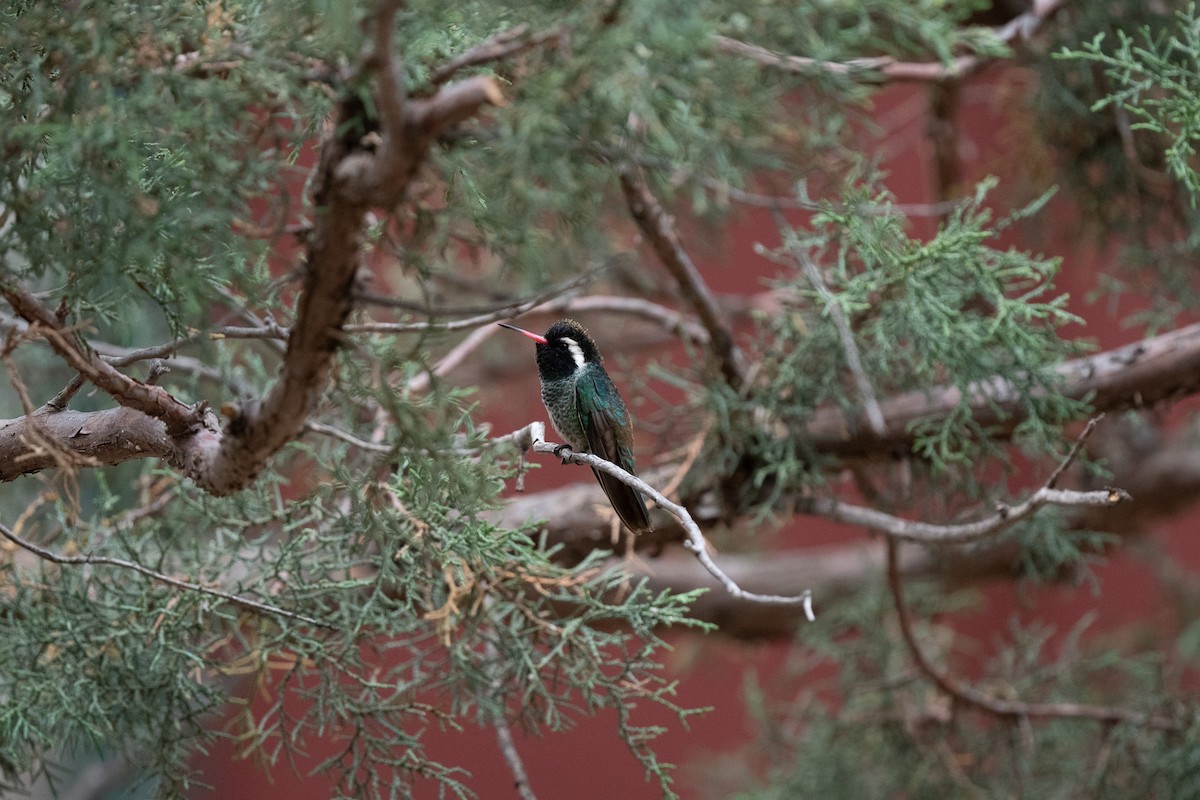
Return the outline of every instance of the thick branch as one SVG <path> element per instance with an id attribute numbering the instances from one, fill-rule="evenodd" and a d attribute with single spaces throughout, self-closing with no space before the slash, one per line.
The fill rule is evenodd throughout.
<path id="1" fill-rule="evenodd" d="M 278 380 L 264 397 L 237 409 L 224 438 L 204 437 L 189 463 L 189 474 L 204 488 L 216 494 L 226 494 L 245 487 L 281 447 L 301 435 L 329 381 L 334 355 L 343 340 L 343 324 L 350 313 L 361 248 L 361 236 L 369 204 L 390 206 L 401 199 L 438 135 L 477 111 L 485 103 L 498 104 L 501 99 L 497 85 L 489 78 L 476 78 L 446 87 L 429 99 L 408 102 L 391 51 L 392 22 L 399 3 L 382 2 L 370 23 L 374 26 L 362 67 L 376 76 L 382 140 L 376 152 L 360 148 L 329 133 L 323 145 L 314 192 L 317 212 L 307 254 L 302 290 Z M 354 105 L 347 103 L 339 110 L 342 115 L 356 113 Z"/>
<path id="2" fill-rule="evenodd" d="M 1091 356 L 1065 362 L 1056 371 L 1061 383 L 1058 389 L 1064 396 L 1079 400 L 1088 399 L 1095 413 L 1147 406 L 1200 391 L 1200 323 Z M 865 457 L 910 452 L 913 444 L 912 428 L 920 420 L 941 418 L 963 403 L 962 393 L 955 387 L 946 386 L 899 395 L 879 401 L 886 425 L 882 436 L 864 425 L 853 424 L 838 408 L 817 409 L 805 427 L 815 449 L 825 454 L 847 457 Z M 1007 436 L 1024 419 L 1025 405 L 1020 394 L 1010 381 L 999 376 L 973 388 L 966 401 L 974 421 L 997 437 Z"/>
<path id="3" fill-rule="evenodd" d="M 164 458 L 177 466 L 181 465 L 179 449 L 161 421 L 133 409 L 121 407 L 95 412 L 53 411 L 47 407 L 31 415 L 9 420 L 0 420 L 0 482 L 13 480 L 19 476 L 58 466 L 61 460 L 55 456 L 55 451 L 69 453 L 81 461 L 102 465 L 113 465 L 137 458 Z M 38 441 L 48 441 L 54 450 L 38 445 Z"/>
<path id="4" fill-rule="evenodd" d="M 96 386 L 110 395 L 123 406 L 139 411 L 163 422 L 173 437 L 195 429 L 200 423 L 202 414 L 194 408 L 183 404 L 161 387 L 141 383 L 122 373 L 77 339 L 56 316 L 31 294 L 23 288 L 0 284 L 0 292 L 18 315 L 30 323 L 29 334 L 40 334 L 63 360 Z"/>
<path id="5" fill-rule="evenodd" d="M 357 206 L 391 206 L 402 199 L 433 143 L 450 128 L 474 116 L 486 105 L 499 106 L 505 103 L 498 81 L 488 76 L 476 76 L 446 86 L 431 97 L 409 101 L 403 105 L 402 126 L 398 131 L 384 128 L 378 151 L 359 150 L 337 161 L 333 175 L 337 192 L 345 202 Z M 381 105 L 395 105 L 395 101 Z"/>

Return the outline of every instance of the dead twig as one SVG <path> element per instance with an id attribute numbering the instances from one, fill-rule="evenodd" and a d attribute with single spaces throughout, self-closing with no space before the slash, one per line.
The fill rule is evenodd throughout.
<path id="1" fill-rule="evenodd" d="M 904 600 L 897 553 L 899 544 L 895 539 L 887 538 L 887 578 L 903 639 L 910 654 L 920 671 L 944 692 L 955 700 L 994 716 L 1014 721 L 1034 719 L 1082 719 L 1108 723 L 1125 723 L 1157 729 L 1174 729 L 1179 727 L 1177 722 L 1165 716 L 1115 707 L 1073 703 L 1039 703 L 999 698 L 987 694 L 939 669 L 922 649 L 914 631 L 911 614 Z"/>
<path id="2" fill-rule="evenodd" d="M 927 544 L 960 544 L 975 541 L 1002 531 L 1033 514 L 1044 505 L 1083 507 L 1110 507 L 1133 499 L 1124 489 L 1112 487 L 1094 491 L 1063 490 L 1055 488 L 1058 479 L 1078 455 L 1083 444 L 1104 416 L 1100 415 L 1089 422 L 1066 457 L 1043 484 L 1023 501 L 1014 505 L 999 504 L 993 514 L 974 522 L 953 524 L 938 524 L 904 519 L 870 508 L 851 505 L 832 498 L 809 498 L 801 501 L 799 507 L 806 512 L 836 521 L 868 528 L 896 539 Z"/>

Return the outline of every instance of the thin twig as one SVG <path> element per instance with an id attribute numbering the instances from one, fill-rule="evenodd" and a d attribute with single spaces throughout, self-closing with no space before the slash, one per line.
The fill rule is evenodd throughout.
<path id="1" fill-rule="evenodd" d="M 494 334 L 499 328 L 494 325 L 486 325 L 475 330 L 447 353 L 431 370 L 420 373 L 412 377 L 408 382 L 406 387 L 409 392 L 418 394 L 428 389 L 434 377 L 443 377 L 465 361 L 468 357 Z"/>
<path id="2" fill-rule="evenodd" d="M 436 86 L 448 81 L 464 69 L 506 59 L 563 36 L 564 30 L 555 29 L 530 35 L 530 25 L 521 24 L 499 33 L 471 49 L 451 59 L 430 72 L 429 81 Z"/>
<path id="3" fill-rule="evenodd" d="M 639 316 L 656 322 L 669 331 L 700 343 L 708 342 L 708 334 L 700 325 L 669 308 L 643 299 L 619 296 L 586 296 L 582 297 L 563 297 L 551 300 L 513 315 L 509 320 L 528 314 L 553 313 L 601 312 L 619 313 Z M 474 331 L 443 356 L 430 372 L 424 372 L 414 376 L 406 385 L 409 392 L 419 393 L 429 388 L 432 377 L 443 377 L 460 365 L 499 329 L 493 325 L 486 325 Z"/>
<path id="4" fill-rule="evenodd" d="M 786 235 L 790 227 L 779 208 L 773 208 L 772 213 L 785 246 L 802 269 L 807 279 L 821 299 L 837 332 L 847 365 L 854 379 L 865 408 L 867 419 L 872 430 L 879 437 L 886 432 L 886 423 L 872 384 L 864 368 L 859 350 L 845 313 L 826 284 L 820 271 L 808 253 L 795 239 L 794 235 Z"/>
<path id="5" fill-rule="evenodd" d="M 975 55 L 962 55 L 945 62 L 904 62 L 889 56 L 859 58 L 840 62 L 834 62 L 799 56 L 779 54 L 762 47 L 724 36 L 714 36 L 718 50 L 744 57 L 762 65 L 796 74 L 810 74 L 814 72 L 876 78 L 893 81 L 923 81 L 942 82 L 966 77 L 989 63 L 993 58 Z M 1041 0 L 1033 3 L 1031 10 L 1014 18 L 1004 26 L 993 30 L 998 40 L 1009 43 L 1019 38 L 1029 39 L 1044 22 L 1064 4 L 1067 0 Z"/>
<path id="6" fill-rule="evenodd" d="M 1089 421 L 1074 443 L 1067 455 L 1045 481 L 1044 487 L 1054 489 L 1059 479 L 1068 467 L 1074 462 L 1082 448 L 1097 426 L 1104 418 L 1106 414 L 1100 413 Z"/>
<path id="7" fill-rule="evenodd" d="M 1115 707 L 1070 703 L 1036 703 L 998 698 L 988 695 L 935 666 L 921 647 L 914 632 L 910 611 L 904 601 L 897 554 L 898 542 L 889 537 L 887 541 L 887 579 L 899 621 L 900 630 L 910 654 L 920 670 L 944 692 L 955 700 L 1001 718 L 1019 720 L 1036 718 L 1051 719 L 1085 719 L 1111 723 L 1126 723 L 1158 729 L 1176 729 L 1179 724 L 1164 716 Z"/>
<path id="8" fill-rule="evenodd" d="M 654 500 L 658 506 L 677 518 L 685 533 L 684 547 L 691 552 L 711 575 L 718 580 L 730 595 L 748 601 L 766 604 L 802 606 L 808 619 L 814 620 L 811 592 L 806 591 L 797 596 L 763 595 L 744 590 L 715 563 L 709 554 L 705 537 L 686 508 L 672 501 L 645 481 L 604 459 L 589 453 L 572 451 L 564 445 L 560 445 L 544 441 L 544 423 L 536 422 L 528 427 L 535 452 L 554 454 L 578 464 L 585 464 L 612 476 Z"/>
<path id="9" fill-rule="evenodd" d="M 533 309 L 529 313 L 560 311 L 565 313 L 600 312 L 637 316 L 658 324 L 670 333 L 681 336 L 699 344 L 707 344 L 709 340 L 709 331 L 692 319 L 666 306 L 642 298 L 604 295 L 590 295 L 579 297 L 568 297 L 548 302 Z"/>
<path id="10" fill-rule="evenodd" d="M 495 306 L 494 310 L 478 315 L 462 319 L 442 322 L 368 323 L 347 325 L 342 329 L 348 333 L 414 333 L 459 331 L 486 325 L 498 321 L 512 318 L 528 312 L 539 305 L 573 290 L 591 281 L 602 268 L 595 267 L 572 279 L 566 281 L 528 298 Z"/>
<path id="11" fill-rule="evenodd" d="M 63 389 L 59 391 L 56 395 L 45 403 L 45 407 L 51 411 L 60 411 L 66 408 L 70 401 L 82 387 L 86 381 L 84 377 L 81 373 L 76 373 Z"/>
<path id="12" fill-rule="evenodd" d="M 512 774 L 514 781 L 514 787 L 521 800 L 538 800 L 531 788 L 528 775 L 516 746 L 509 724 L 502 714 L 498 714 L 492 718 L 492 725 L 496 733 L 498 744 L 502 755 Z"/>
<path id="13" fill-rule="evenodd" d="M 1108 507 L 1133 500 L 1130 494 L 1123 489 L 1112 487 L 1094 491 L 1061 490 L 1053 487 L 1065 470 L 1077 457 L 1084 443 L 1101 419 L 1102 414 L 1090 421 L 1064 460 L 1057 466 L 1043 485 L 1021 502 L 1015 505 L 999 504 L 994 513 L 983 519 L 968 523 L 937 524 L 905 519 L 870 508 L 851 505 L 831 498 L 807 498 L 798 503 L 802 510 L 831 520 L 860 526 L 886 534 L 891 538 L 928 544 L 959 544 L 975 541 L 1004 530 L 1030 516 L 1044 505 Z"/>
<path id="14" fill-rule="evenodd" d="M 538 800 L 532 790 L 527 771 L 519 754 L 506 715 L 505 703 L 500 699 L 500 708 L 490 716 L 501 753 L 514 779 L 514 788 L 521 800 Z M 491 673 L 491 689 L 499 698 L 504 688 L 504 683 L 501 676 L 500 653 L 492 639 L 485 639 L 483 651 L 487 662 L 485 669 Z M 485 603 L 491 611 L 491 603 L 485 598 Z"/>
<path id="15" fill-rule="evenodd" d="M 384 453 L 391 453 L 394 448 L 384 445 L 364 440 L 337 427 L 309 419 L 305 424 L 305 430 L 337 439 L 359 448 L 373 452 Z"/>
<path id="16" fill-rule="evenodd" d="M 260 601 L 170 576 L 156 571 L 135 562 L 107 556 L 91 555 L 70 556 L 59 554 L 24 539 L 0 523 L 0 534 L 14 544 L 47 561 L 67 565 L 97 565 L 112 566 L 133 571 L 159 582 L 181 589 L 210 595 L 253 611 L 295 620 L 319 627 L 336 630 L 333 624 Z"/>

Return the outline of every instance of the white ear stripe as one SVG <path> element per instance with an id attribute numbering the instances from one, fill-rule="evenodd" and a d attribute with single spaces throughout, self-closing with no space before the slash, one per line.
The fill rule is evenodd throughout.
<path id="1" fill-rule="evenodd" d="M 585 364 L 585 360 L 583 352 L 579 344 L 574 340 L 568 337 L 563 337 L 562 341 L 566 343 L 576 365 L 576 369 L 582 369 Z"/>

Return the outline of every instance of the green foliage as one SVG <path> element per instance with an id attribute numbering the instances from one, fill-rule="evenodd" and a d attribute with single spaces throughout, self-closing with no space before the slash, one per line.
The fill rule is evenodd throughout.
<path id="1" fill-rule="evenodd" d="M 1092 105 L 1092 111 L 1101 111 L 1112 106 L 1120 106 L 1132 116 L 1131 131 L 1147 131 L 1162 137 L 1168 142 L 1163 151 L 1167 169 L 1187 190 L 1194 208 L 1200 191 L 1200 177 L 1195 168 L 1195 142 L 1200 136 L 1200 70 L 1196 67 L 1200 54 L 1200 33 L 1197 29 L 1196 7 L 1192 3 L 1187 9 L 1176 13 L 1175 24 L 1166 30 L 1154 30 L 1147 26 L 1142 27 L 1137 38 L 1121 30 L 1116 31 L 1117 45 L 1111 53 L 1106 50 L 1103 32 L 1084 45 L 1082 52 L 1066 52 L 1063 57 L 1083 59 L 1101 66 L 1114 86 L 1110 93 Z"/>
<path id="2" fill-rule="evenodd" d="M 0 521 L 55 552 L 122 559 L 323 621 L 328 629 L 162 584 L 107 564 L 53 565 L 13 550 L 0 561 L 0 768 L 18 786 L 55 769 L 54 760 L 126 757 L 150 792 L 179 797 L 198 783 L 191 759 L 224 737 L 244 756 L 284 766 L 331 745 L 336 753 L 318 766 L 343 798 L 410 796 L 433 783 L 441 796 L 472 797 L 471 776 L 425 752 L 428 733 L 508 720 L 535 733 L 568 730 L 579 715 L 612 712 L 618 734 L 664 796 L 673 796 L 672 776 L 653 748 L 661 728 L 641 719 L 648 706 L 688 719 L 662 666 L 663 629 L 687 627 L 695 593 L 654 592 L 594 555 L 569 568 L 527 528 L 508 529 L 495 521 L 520 456 L 487 440 L 478 391 L 437 378 L 437 359 L 456 339 L 432 330 L 417 336 L 351 337 L 340 352 L 315 425 L 243 493 L 212 499 L 171 471 L 139 463 L 26 477 L 0 497 Z M 511 59 L 474 64 L 457 75 L 494 74 L 508 100 L 440 140 L 411 195 L 396 209 L 375 209 L 361 252 L 385 290 L 427 305 L 484 303 L 544 288 L 549 281 L 641 262 L 615 182 L 616 165 L 641 168 L 666 205 L 706 217 L 727 210 L 731 191 L 784 175 L 806 207 L 819 186 L 818 213 L 761 251 L 783 265 L 772 287 L 781 311 L 752 320 L 753 381 L 735 392 L 696 367 L 657 373 L 711 419 L 711 434 L 683 493 L 719 487 L 729 515 L 778 515 L 840 465 L 818 460 L 801 429 L 817 407 L 837 407 L 856 419 L 865 407 L 858 376 L 881 395 L 956 388 L 960 406 L 914 425 L 917 481 L 937 489 L 930 516 L 957 514 L 959 499 L 1000 496 L 987 471 L 1008 457 L 968 412 L 968 398 L 1002 376 L 1006 414 L 1020 415 L 1016 441 L 1033 457 L 1062 456 L 1061 426 L 1087 409 L 1059 395 L 1054 367 L 1077 350 L 1058 335 L 1071 316 L 1053 285 L 1057 261 L 998 245 L 997 236 L 1048 198 L 1003 217 L 987 208 L 988 180 L 948 214 L 932 239 L 915 236 L 876 177 L 867 115 L 875 86 L 869 70 L 781 72 L 721 50 L 718 34 L 825 62 L 880 55 L 945 62 L 962 53 L 1007 54 L 992 32 L 963 26 L 976 0 L 756 2 L 413 2 L 401 7 L 392 38 L 410 97 L 433 95 L 439 66 L 523 24 L 547 40 Z M 270 2 L 12 3 L 0 9 L 0 282 L 28 286 L 110 352 L 182 338 L 167 385 L 180 399 L 221 404 L 263 395 L 280 372 L 280 341 L 203 338 L 216 324 L 290 324 L 300 237 L 312 230 L 307 190 L 316 139 L 336 100 L 371 92 L 355 75 L 369 6 L 307 0 Z M 937 701 L 909 674 L 907 656 L 884 617 L 889 599 L 874 587 L 804 631 L 810 658 L 837 667 L 839 706 L 803 694 L 802 726 L 755 797 L 953 795 L 969 784 L 999 795 L 1069 786 L 1081 793 L 1194 792 L 1196 732 L 1040 726 L 1025 766 L 1016 736 L 997 745 L 990 727 L 937 717 L 913 729 L 902 715 Z M 1079 117 L 1119 109 L 1134 117 L 1138 152 L 1151 151 L 1194 193 L 1196 31 L 1190 14 L 1103 51 L 1100 37 L 1058 66 L 1099 65 L 1112 83 L 1047 90 Z M 1148 668 L 1104 654 L 1068 652 L 1069 669 L 1045 667 L 1045 632 L 1021 633 L 990 673 L 1023 697 L 1085 696 L 1105 680 L 1131 695 L 1162 693 Z M 0 395 L 6 417 L 20 387 L 41 405 L 72 373 L 20 338 L 21 326 L 0 315 L 10 383 Z M 1044 515 L 1014 531 L 1029 573 L 1059 575 L 1100 542 Z M 864 375 L 854 375 L 833 311 L 849 319 Z M 1111 745 L 1106 769 L 1082 778 L 1068 770 Z M 781 727 L 762 691 L 760 723 L 777 734 Z M 108 404 L 96 394 L 71 401 L 81 411 Z M 821 270 L 829 293 L 809 281 L 806 258 Z M 1116 142 L 1108 131 L 1096 148 L 1111 157 Z"/>
<path id="3" fill-rule="evenodd" d="M 958 390 L 959 407 L 949 414 L 916 422 L 914 450 L 935 474 L 946 476 L 953 470 L 968 482 L 981 457 L 998 454 L 989 431 L 974 420 L 968 406 L 984 386 L 1014 406 L 1009 413 L 997 401 L 1001 421 L 1011 412 L 1022 417 L 1016 437 L 1044 448 L 1053 447 L 1059 424 L 1084 413 L 1085 406 L 1057 393 L 1055 366 L 1077 346 L 1058 337 L 1058 328 L 1077 319 L 1065 309 L 1067 296 L 1052 289 L 1058 261 L 990 245 L 1000 231 L 1044 202 L 995 221 L 984 202 L 991 180 L 951 213 L 934 238 L 926 242 L 908 235 L 902 217 L 890 212 L 890 195 L 853 189 L 842 204 L 826 203 L 807 230 L 787 230 L 781 248 L 759 250 L 784 265 L 788 273 L 773 286 L 783 302 L 782 313 L 761 315 L 753 341 L 758 343 L 759 378 L 751 394 L 734 397 L 725 386 L 713 385 L 705 397 L 727 449 L 712 463 L 725 470 L 748 459 L 755 469 L 744 503 L 767 511 L 811 479 L 814 454 L 798 431 L 818 406 L 840 406 L 852 420 L 861 416 L 864 401 L 849 373 L 845 348 L 831 315 L 834 305 L 850 324 L 865 376 L 880 397 L 947 386 Z M 829 299 L 810 282 L 801 265 L 807 261 L 823 271 Z M 761 420 L 770 420 L 775 426 L 764 435 Z M 1003 376 L 1008 385 L 995 385 L 996 376 Z"/>
<path id="4" fill-rule="evenodd" d="M 649 746 L 655 732 L 635 725 L 639 703 L 660 705 L 686 716 L 671 700 L 674 685 L 660 677 L 658 626 L 690 624 L 685 610 L 694 595 L 655 594 L 590 560 L 572 570 L 556 566 L 526 531 L 500 529 L 483 517 L 501 487 L 491 462 L 446 458 L 451 449 L 444 440 L 437 450 L 406 449 L 387 483 L 347 496 L 343 489 L 355 474 L 341 469 L 334 482 L 286 501 L 277 477 L 230 499 L 215 500 L 183 486 L 160 520 L 129 530 L 115 528 L 107 516 L 73 517 L 70 539 L 55 546 L 133 560 L 174 575 L 220 577 L 233 593 L 262 598 L 328 623 L 338 635 L 284 618 L 246 616 L 238 607 L 127 575 L 101 580 L 105 567 L 7 567 L 0 658 L 16 664 L 5 676 L 0 764 L 32 764 L 50 743 L 62 752 L 104 753 L 116 744 L 136 764 L 172 781 L 162 791 L 181 791 L 191 784 L 188 759 L 216 736 L 233 735 L 241 752 L 273 763 L 307 749 L 316 740 L 335 743 L 339 755 L 325 763 L 347 797 L 408 796 L 418 778 L 436 781 L 456 796 L 473 796 L 457 769 L 431 761 L 422 750 L 421 734 L 431 726 L 456 727 L 505 715 L 530 729 L 563 730 L 576 714 L 616 708 L 633 752 L 669 793 L 670 778 Z M 214 729 L 212 715 L 232 699 L 244 706 L 226 733 Z M 275 689 L 271 706 L 260 710 L 250 703 L 260 685 Z M 190 533 L 195 519 L 207 521 L 203 538 Z"/>
<path id="5" fill-rule="evenodd" d="M 1039 60 L 1039 91 L 1031 95 L 1043 138 L 1054 148 L 1064 184 L 1081 205 L 1082 217 L 1095 234 L 1109 239 L 1116 230 L 1132 234 L 1122 245 L 1121 271 L 1106 278 L 1104 289 L 1115 296 L 1135 289 L 1149 279 L 1161 283 L 1161 291 L 1151 293 L 1149 309 L 1131 316 L 1130 323 L 1162 327 L 1196 305 L 1192 265 L 1199 249 L 1194 142 L 1196 135 L 1197 59 L 1200 55 L 1194 4 L 1158 4 L 1123 0 L 1103 7 L 1085 4 L 1072 8 L 1056 27 L 1048 56 Z"/>
<path id="6" fill-rule="evenodd" d="M 273 223 L 278 208 L 259 220 L 255 203 L 281 193 L 289 157 L 321 116 L 322 96 L 300 77 L 308 43 L 283 13 L 259 13 L 191 3 L 141 4 L 100 2 L 71 6 L 53 3 L 5 6 L 0 44 L 0 108 L 9 122 L 0 133 L 0 202 L 5 210 L 6 234 L 0 242 L 0 257 L 7 275 L 64 287 L 67 309 L 86 319 L 119 318 L 134 311 L 134 298 L 149 297 L 167 317 L 174 332 L 201 321 L 223 285 L 244 284 L 245 263 L 256 260 L 265 243 L 229 233 L 234 228 Z"/>

